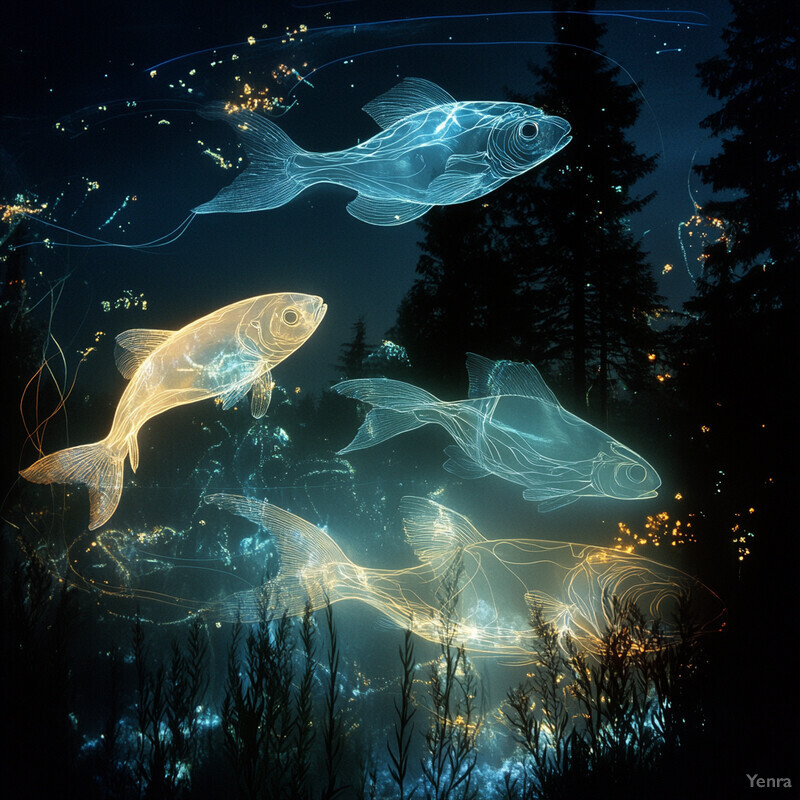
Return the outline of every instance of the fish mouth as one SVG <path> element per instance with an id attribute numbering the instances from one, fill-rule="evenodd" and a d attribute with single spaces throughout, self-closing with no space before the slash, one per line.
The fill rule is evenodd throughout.
<path id="1" fill-rule="evenodd" d="M 570 135 L 571 129 L 571 124 L 566 120 L 557 116 L 548 117 L 548 122 L 552 124 L 562 135 L 554 147 L 553 153 L 557 152 L 564 148 L 574 138 Z"/>
<path id="2" fill-rule="evenodd" d="M 564 135 L 559 141 L 556 145 L 554 149 L 554 153 L 559 151 L 565 147 L 571 142 L 573 137 L 569 135 Z"/>
<path id="3" fill-rule="evenodd" d="M 317 326 L 320 323 L 324 317 L 327 311 L 327 304 L 322 303 L 317 309 L 314 315 L 314 321 Z"/>

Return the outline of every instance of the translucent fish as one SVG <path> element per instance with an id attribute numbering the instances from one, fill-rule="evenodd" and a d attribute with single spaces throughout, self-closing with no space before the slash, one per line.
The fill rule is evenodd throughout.
<path id="1" fill-rule="evenodd" d="M 309 186 L 319 183 L 333 183 L 355 190 L 359 195 L 346 206 L 349 214 L 372 225 L 400 225 L 424 215 L 432 206 L 462 203 L 484 195 L 549 158 L 570 143 L 569 123 L 526 104 L 507 102 L 458 102 L 443 89 L 424 79 L 408 78 L 364 107 L 383 130 L 363 143 L 342 151 L 316 154 L 301 149 L 271 121 L 250 111 L 213 107 L 205 113 L 209 118 L 225 120 L 235 128 L 248 153 L 249 165 L 230 185 L 222 189 L 214 199 L 195 208 L 194 213 L 247 212 L 281 207 Z"/>
<path id="2" fill-rule="evenodd" d="M 533 539 L 486 539 L 467 518 L 426 498 L 406 497 L 400 502 L 406 537 L 421 563 L 416 566 L 397 570 L 363 568 L 352 562 L 327 533 L 301 518 L 271 504 L 227 493 L 207 496 L 205 501 L 250 520 L 272 534 L 282 564 L 279 573 L 262 588 L 238 593 L 204 610 L 209 617 L 223 621 L 257 621 L 262 611 L 301 615 L 307 599 L 316 610 L 330 601 L 357 600 L 373 607 L 393 623 L 437 643 L 446 624 L 454 633 L 454 640 L 474 653 L 507 657 L 518 663 L 529 663 L 535 634 L 529 623 L 531 607 L 541 607 L 545 620 L 573 638 L 584 651 L 599 653 L 602 637 L 613 618 L 615 601 L 637 604 L 646 621 L 660 620 L 663 634 L 657 646 L 668 646 L 680 640 L 680 631 L 669 623 L 688 595 L 698 618 L 697 634 L 720 629 L 725 609 L 715 593 L 683 572 L 633 554 L 588 545 Z M 452 616 L 443 618 L 442 587 L 450 591 L 445 604 Z"/>
<path id="3" fill-rule="evenodd" d="M 300 347 L 311 335 L 324 317 L 327 307 L 319 297 L 292 293 L 277 293 L 250 298 L 217 310 L 177 331 L 134 329 L 117 335 L 115 356 L 120 373 L 130 381 L 118 404 L 109 435 L 99 442 L 70 448 L 45 456 L 20 473 L 27 480 L 37 483 L 79 483 L 88 486 L 90 505 L 90 529 L 96 529 L 109 520 L 118 505 L 123 486 L 123 469 L 126 455 L 135 473 L 139 460 L 137 433 L 146 421 L 174 407 L 216 397 L 227 410 L 242 401 L 249 391 L 251 412 L 256 419 L 264 415 L 269 405 L 273 383 L 271 369 Z"/>
<path id="4" fill-rule="evenodd" d="M 344 453 L 365 448 L 427 424 L 438 424 L 445 428 L 457 444 L 446 447 L 445 469 L 460 478 L 471 479 L 493 474 L 524 487 L 523 498 L 539 502 L 539 511 L 549 511 L 571 503 L 582 497 L 605 497 L 623 500 L 654 498 L 661 481 L 655 469 L 638 454 L 563 408 L 533 365 L 508 361 L 492 361 L 471 353 L 466 356 L 470 383 L 468 400 L 444 403 L 426 391 L 404 382 L 381 378 L 353 379 L 336 384 L 333 390 L 373 406 L 352 442 L 339 452 Z"/>

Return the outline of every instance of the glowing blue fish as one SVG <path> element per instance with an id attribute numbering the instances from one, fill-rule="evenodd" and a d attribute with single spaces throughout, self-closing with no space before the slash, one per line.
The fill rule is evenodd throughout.
<path id="1" fill-rule="evenodd" d="M 466 356 L 470 384 L 468 401 L 442 402 L 428 392 L 407 383 L 381 378 L 347 380 L 332 387 L 341 394 L 373 405 L 353 441 L 339 452 L 344 453 L 374 445 L 404 432 L 432 423 L 443 426 L 457 443 L 444 449 L 448 459 L 444 469 L 466 480 L 493 474 L 524 487 L 523 498 L 540 502 L 539 511 L 548 511 L 574 502 L 581 497 L 606 497 L 623 500 L 653 498 L 661 482 L 654 468 L 640 456 L 605 433 L 565 410 L 532 364 L 503 361 L 494 362 L 471 353 Z"/>
<path id="2" fill-rule="evenodd" d="M 247 212 L 276 208 L 287 203 L 306 188 L 319 183 L 334 183 L 359 192 L 346 208 L 353 217 L 374 225 L 400 225 L 422 216 L 435 205 L 447 205 L 465 202 L 482 196 L 554 155 L 570 141 L 568 122 L 525 104 L 506 102 L 458 102 L 438 86 L 424 79 L 408 78 L 364 107 L 383 130 L 368 140 L 344 151 L 325 153 L 307 152 L 294 143 L 271 121 L 250 111 L 213 107 L 204 114 L 213 119 L 224 119 L 236 129 L 251 159 L 247 168 L 212 200 L 194 209 L 194 213 Z"/>

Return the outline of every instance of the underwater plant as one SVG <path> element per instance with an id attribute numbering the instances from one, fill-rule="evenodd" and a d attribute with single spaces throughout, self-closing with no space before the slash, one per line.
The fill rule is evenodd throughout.
<path id="1" fill-rule="evenodd" d="M 506 778 L 507 796 L 528 800 L 568 800 L 602 785 L 635 796 L 642 785 L 651 781 L 664 755 L 689 744 L 688 729 L 694 725 L 681 700 L 703 657 L 691 624 L 691 598 L 684 598 L 676 611 L 680 640 L 674 647 L 663 647 L 664 620 L 646 620 L 634 601 L 621 602 L 616 596 L 612 601 L 613 615 L 602 637 L 602 651 L 592 659 L 568 633 L 562 633 L 548 620 L 540 604 L 531 609 L 531 626 L 536 632 L 534 666 L 526 679 L 508 691 L 500 713 L 523 756 L 521 776 L 516 778 L 517 788 L 512 793 L 510 776 Z M 703 715 L 698 706 L 693 715 Z"/>

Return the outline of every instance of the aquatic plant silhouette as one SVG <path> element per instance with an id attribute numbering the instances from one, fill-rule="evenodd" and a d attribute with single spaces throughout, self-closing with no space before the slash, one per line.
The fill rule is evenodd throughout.
<path id="1" fill-rule="evenodd" d="M 190 626 L 185 647 L 173 640 L 168 661 L 160 660 L 153 670 L 150 666 L 151 657 L 141 620 L 137 615 L 133 628 L 133 653 L 136 675 L 137 693 L 136 716 L 138 736 L 138 745 L 136 757 L 136 776 L 146 800 L 180 797 L 190 792 L 193 765 L 199 760 L 198 711 L 208 686 L 207 669 L 208 647 L 201 620 L 195 619 Z"/>
<path id="2" fill-rule="evenodd" d="M 415 668 L 413 638 L 411 630 L 405 629 L 403 643 L 399 648 L 399 653 L 402 670 L 400 681 L 400 702 L 394 701 L 395 714 L 394 735 L 387 745 L 390 762 L 388 767 L 391 777 L 397 788 L 397 797 L 401 800 L 411 800 L 415 792 L 416 786 L 406 793 L 408 766 L 411 742 L 415 727 L 413 719 L 416 713 L 412 693 Z"/>
<path id="3" fill-rule="evenodd" d="M 322 733 L 324 753 L 324 783 L 321 797 L 325 800 L 332 800 L 343 793 L 346 787 L 340 784 L 339 775 L 343 752 L 343 729 L 340 703 L 339 662 L 340 655 L 337 634 L 333 616 L 333 605 L 327 601 L 324 610 L 328 636 L 327 665 L 324 699 L 324 713 L 322 725 Z"/>
<path id="4" fill-rule="evenodd" d="M 541 605 L 532 607 L 531 625 L 537 632 L 535 666 L 526 680 L 508 691 L 501 713 L 523 754 L 521 782 L 506 778 L 507 797 L 564 800 L 575 797 L 601 784 L 623 794 L 651 780 L 664 754 L 676 748 L 691 715 L 679 700 L 692 671 L 696 670 L 702 652 L 690 621 L 691 601 L 687 597 L 678 610 L 681 642 L 674 648 L 660 646 L 663 635 L 662 620 L 646 620 L 635 603 L 613 599 L 614 615 L 603 636 L 603 649 L 598 658 L 590 658 L 568 634 L 562 634 L 546 618 Z"/>
<path id="5" fill-rule="evenodd" d="M 334 183 L 356 190 L 358 195 L 346 208 L 353 217 L 373 225 L 400 225 L 420 217 L 436 205 L 460 203 L 480 197 L 549 158 L 569 143 L 569 122 L 525 104 L 504 102 L 459 102 L 434 83 L 420 78 L 408 78 L 363 108 L 384 130 L 370 139 L 342 152 L 311 153 L 294 144 L 273 121 L 251 111 L 227 106 L 211 106 L 203 115 L 230 123 L 244 143 L 250 160 L 248 167 L 210 201 L 195 208 L 193 213 L 248 212 L 281 207 L 309 186 L 319 183 Z"/>
<path id="6" fill-rule="evenodd" d="M 77 779 L 77 760 L 81 741 L 70 716 L 75 698 L 72 641 L 76 630 L 78 611 L 76 594 L 65 582 L 55 583 L 38 554 L 31 551 L 23 561 L 4 532 L 0 545 L 0 598 L 3 622 L 0 626 L 0 695 L 3 710 L 1 732 L 0 762 L 6 786 L 21 800 L 58 795 L 64 785 Z"/>
<path id="7" fill-rule="evenodd" d="M 253 800 L 270 796 L 271 787 L 279 794 L 290 779 L 287 754 L 293 725 L 291 694 L 291 622 L 286 614 L 274 619 L 265 609 L 261 619 L 247 634 L 243 646 L 244 654 L 240 663 L 239 646 L 243 628 L 238 622 L 234 627 L 228 654 L 227 680 L 221 715 L 225 752 L 236 776 L 241 796 Z M 300 776 L 296 769 L 293 778 Z"/>
<path id="8" fill-rule="evenodd" d="M 436 596 L 440 617 L 440 657 L 431 664 L 429 677 L 430 719 L 429 726 L 424 735 L 425 749 L 421 764 L 425 797 L 431 800 L 472 800 L 478 796 L 478 788 L 472 779 L 477 760 L 477 740 L 484 720 L 477 710 L 478 679 L 473 665 L 467 656 L 464 645 L 457 642 L 458 628 L 453 621 L 457 616 L 457 607 L 460 597 L 460 584 L 464 576 L 464 564 L 457 556 L 449 566 L 437 589 Z"/>

